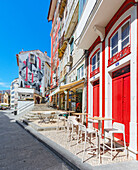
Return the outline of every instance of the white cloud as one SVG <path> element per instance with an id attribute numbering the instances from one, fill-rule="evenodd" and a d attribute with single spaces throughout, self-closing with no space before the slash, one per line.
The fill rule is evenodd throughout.
<path id="1" fill-rule="evenodd" d="M 9 83 L 1 82 L 0 81 L 0 85 L 1 87 L 10 88 L 10 84 Z"/>

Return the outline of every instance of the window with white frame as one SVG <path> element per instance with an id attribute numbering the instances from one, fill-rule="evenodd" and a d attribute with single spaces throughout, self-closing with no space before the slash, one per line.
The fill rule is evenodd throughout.
<path id="1" fill-rule="evenodd" d="M 78 15 L 79 19 L 78 17 L 79 20 L 83 12 L 85 5 L 87 1 L 88 0 L 79 0 L 79 17 Z"/>
<path id="2" fill-rule="evenodd" d="M 83 65 L 78 69 L 77 70 L 77 80 L 79 80 L 83 78 L 84 76 L 84 65 Z"/>
<path id="3" fill-rule="evenodd" d="M 112 47 L 111 53 L 113 57 L 118 51 L 118 32 L 112 37 L 111 42 L 111 49 Z"/>
<path id="4" fill-rule="evenodd" d="M 111 44 L 111 57 L 112 57 L 120 51 L 122 50 L 129 45 L 130 41 L 130 21 L 128 21 L 124 23 L 115 33 L 111 38 L 110 42 Z"/>
<path id="5" fill-rule="evenodd" d="M 92 72 L 100 66 L 100 51 L 98 51 L 92 58 Z"/>
<path id="6" fill-rule="evenodd" d="M 130 40 L 129 35 L 129 28 L 130 30 L 129 22 L 128 22 L 122 26 L 121 31 L 121 40 L 122 46 L 121 44 L 121 49 L 124 49 L 129 43 L 129 38 Z"/>
<path id="7" fill-rule="evenodd" d="M 35 55 L 30 53 L 30 63 L 35 64 Z"/>

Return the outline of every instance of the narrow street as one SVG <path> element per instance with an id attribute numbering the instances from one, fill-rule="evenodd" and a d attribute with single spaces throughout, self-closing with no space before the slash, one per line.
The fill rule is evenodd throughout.
<path id="1" fill-rule="evenodd" d="M 3 170 L 54 170 L 66 170 L 71 169 L 71 168 L 53 153 L 47 148 L 27 132 L 20 127 L 13 119 L 9 118 L 10 116 L 7 117 L 6 114 L 10 115 L 7 111 L 5 115 L 5 113 L 4 112 L 0 112 L 0 169 Z"/>

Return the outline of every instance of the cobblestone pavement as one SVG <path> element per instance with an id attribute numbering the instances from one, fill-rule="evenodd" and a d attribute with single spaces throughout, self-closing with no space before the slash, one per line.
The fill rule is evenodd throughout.
<path id="1" fill-rule="evenodd" d="M 14 116 L 8 116 L 8 117 L 4 114 L 10 115 L 10 113 L 6 112 L 7 113 L 1 112 L 0 113 L 0 170 L 65 170 L 72 169 L 53 153 L 36 139 L 20 127 L 12 118 Z"/>

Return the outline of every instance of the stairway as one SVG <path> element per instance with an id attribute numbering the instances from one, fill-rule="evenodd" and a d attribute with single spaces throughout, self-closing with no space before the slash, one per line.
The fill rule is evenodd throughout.
<path id="1" fill-rule="evenodd" d="M 33 111 L 47 111 L 56 110 L 53 108 L 47 106 L 49 105 L 45 104 L 35 104 L 35 105 L 32 110 Z"/>
<path id="2" fill-rule="evenodd" d="M 21 121 L 28 120 L 29 120 L 29 121 L 38 119 L 38 115 L 35 113 L 30 112 L 32 111 L 39 111 L 37 112 L 42 111 L 52 111 L 56 109 L 49 107 L 48 108 L 48 104 L 35 104 L 33 108 L 27 112 L 21 115 L 19 118 Z"/>

